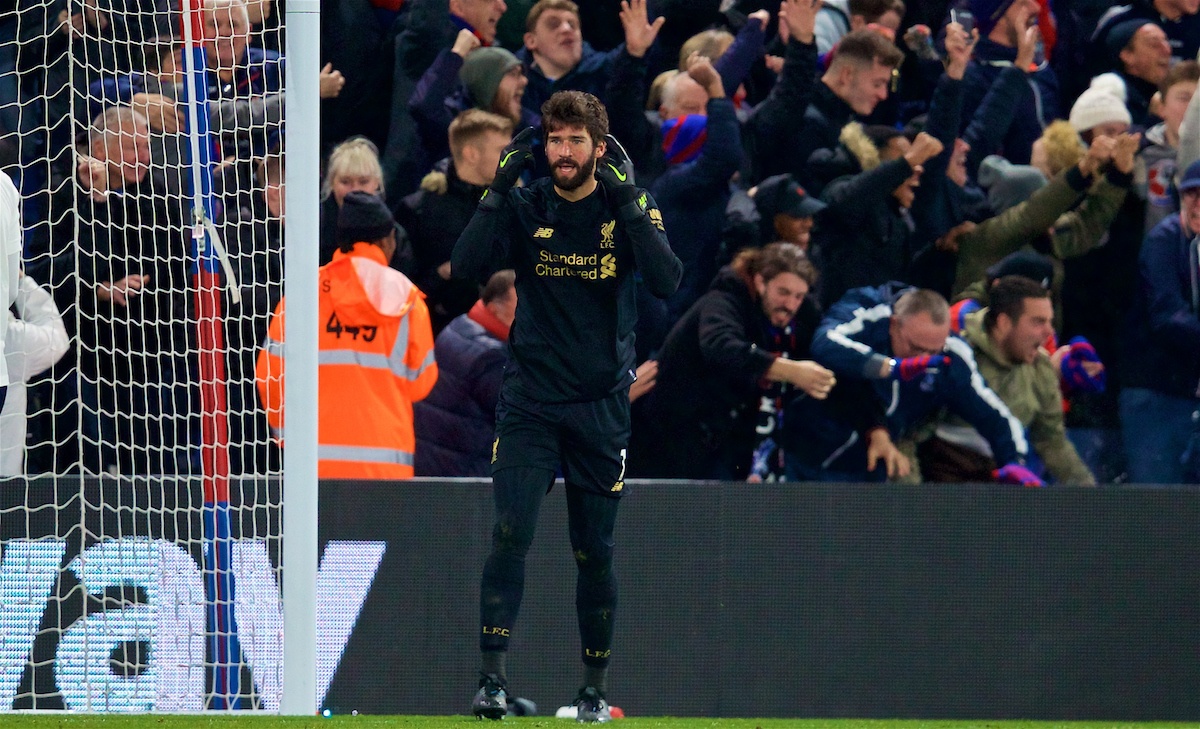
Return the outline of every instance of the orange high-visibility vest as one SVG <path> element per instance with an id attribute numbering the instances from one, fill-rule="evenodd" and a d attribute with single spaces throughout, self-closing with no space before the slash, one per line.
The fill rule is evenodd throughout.
<path id="1" fill-rule="evenodd" d="M 415 441 L 412 403 L 427 396 L 437 379 L 432 330 L 423 294 L 405 275 L 388 267 L 381 248 L 367 243 L 356 243 L 351 253 L 336 252 L 331 262 L 320 269 L 318 474 L 320 478 L 395 479 L 412 478 Z M 257 361 L 256 379 L 270 425 L 283 435 L 283 383 L 286 348 L 284 342 L 285 300 L 280 301 L 270 324 L 267 339 Z"/>

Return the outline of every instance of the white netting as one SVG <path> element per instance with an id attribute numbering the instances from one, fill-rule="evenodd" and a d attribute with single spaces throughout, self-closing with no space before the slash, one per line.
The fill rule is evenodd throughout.
<path id="1" fill-rule="evenodd" d="M 209 136 L 190 144 L 184 37 L 179 0 L 21 0 L 0 5 L 0 165 L 21 190 L 25 273 L 5 356 L 21 358 L 0 426 L 0 475 L 29 474 L 29 479 L 0 482 L 0 707 L 170 711 L 222 707 L 229 691 L 246 707 L 277 707 L 279 680 L 279 488 L 261 478 L 280 474 L 280 457 L 258 403 L 253 363 L 282 288 L 282 157 L 278 154 L 283 109 L 282 20 L 272 0 L 184 0 L 201 8 L 209 69 L 199 82 L 207 92 Z M 193 149 L 211 150 L 211 170 L 195 167 Z M 227 482 L 229 509 L 205 512 L 204 502 L 223 499 Z M 193 186 L 212 194 L 198 219 Z M 226 261 L 212 254 L 218 237 L 229 253 Z M 208 284 L 214 306 L 199 303 Z"/>

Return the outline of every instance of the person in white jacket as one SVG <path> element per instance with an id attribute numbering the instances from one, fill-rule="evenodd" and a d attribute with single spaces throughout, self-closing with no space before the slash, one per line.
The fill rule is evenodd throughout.
<path id="1" fill-rule="evenodd" d="M 13 303 L 17 293 L 22 247 L 22 241 L 20 217 L 20 195 L 12 181 L 7 174 L 0 172 L 0 309 L 7 310 Z M 5 333 L 8 321 L 6 316 L 0 316 L 0 407 L 4 405 L 6 389 L 9 384 L 9 376 L 3 355 L 5 351 Z"/>
<path id="2" fill-rule="evenodd" d="M 3 354 L 10 380 L 7 397 L 0 412 L 0 476 L 22 475 L 24 471 L 24 457 L 27 422 L 26 403 L 26 382 L 55 364 L 67 351 L 69 342 L 61 314 L 49 293 L 28 276 L 19 277 L 15 302 L 16 316 L 10 309 L 0 313 L 0 317 L 7 326 L 3 343 Z"/>

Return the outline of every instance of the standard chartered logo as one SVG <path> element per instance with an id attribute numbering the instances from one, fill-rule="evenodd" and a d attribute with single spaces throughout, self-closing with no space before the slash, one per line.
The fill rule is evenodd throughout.
<path id="1" fill-rule="evenodd" d="M 586 255 L 577 253 L 562 254 L 541 250 L 538 255 L 538 262 L 535 267 L 535 271 L 538 276 L 546 278 L 579 278 L 589 280 L 616 278 L 616 256 L 606 253 L 602 258 L 597 254 Z"/>
<path id="2" fill-rule="evenodd" d="M 601 260 L 600 265 L 600 278 L 614 278 L 616 275 L 616 258 L 611 254 L 605 254 Z"/>

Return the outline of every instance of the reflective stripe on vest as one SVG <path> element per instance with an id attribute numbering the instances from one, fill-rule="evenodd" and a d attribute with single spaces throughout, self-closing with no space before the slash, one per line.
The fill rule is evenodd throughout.
<path id="1" fill-rule="evenodd" d="M 432 349 L 427 355 L 424 362 L 415 370 L 408 368 L 403 359 L 379 354 L 365 353 L 354 350 L 344 349 L 340 350 L 324 350 L 318 353 L 318 365 L 353 365 L 368 369 L 377 369 L 386 370 L 397 376 L 411 381 L 417 379 L 434 361 L 434 355 Z M 405 340 L 405 350 L 408 342 Z"/>
<path id="2" fill-rule="evenodd" d="M 434 352 L 432 348 L 428 351 L 423 361 L 415 371 L 403 365 L 410 335 L 410 317 L 406 316 L 401 320 L 398 335 L 394 344 L 390 359 L 399 363 L 404 367 L 403 373 L 397 371 L 398 375 L 414 381 L 420 377 L 435 361 Z"/>
<path id="3" fill-rule="evenodd" d="M 338 445 L 318 445 L 318 460 L 326 460 L 362 463 L 373 463 L 412 466 L 414 455 L 410 452 L 392 449 L 360 446 Z"/>
<path id="4" fill-rule="evenodd" d="M 434 350 L 430 349 L 417 369 L 410 369 L 403 360 L 408 344 L 406 331 L 402 331 L 395 344 L 392 355 L 388 356 L 349 349 L 335 350 L 323 350 L 318 353 L 318 365 L 353 365 L 369 369 L 380 369 L 389 371 L 398 377 L 413 381 L 417 380 L 435 361 Z M 285 360 L 285 344 L 267 337 L 263 347 L 268 354 Z M 407 330 L 407 319 L 403 328 Z"/>

